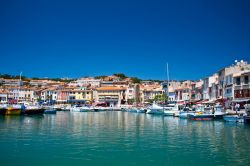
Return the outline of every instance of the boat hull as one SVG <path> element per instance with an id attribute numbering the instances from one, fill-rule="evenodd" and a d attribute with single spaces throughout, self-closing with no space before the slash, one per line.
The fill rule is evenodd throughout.
<path id="1" fill-rule="evenodd" d="M 244 123 L 250 124 L 250 116 L 245 116 L 244 119 Z"/>
<path id="2" fill-rule="evenodd" d="M 21 109 L 11 108 L 12 109 L 7 109 L 5 113 L 5 115 L 20 115 L 21 113 Z"/>
<path id="3" fill-rule="evenodd" d="M 179 114 L 179 118 L 183 119 L 187 119 L 189 116 L 190 115 L 194 115 L 194 113 L 190 112 L 180 112 Z"/>
<path id="4" fill-rule="evenodd" d="M 7 110 L 6 108 L 0 108 L 0 115 L 5 115 L 5 114 Z"/>
<path id="5" fill-rule="evenodd" d="M 164 116 L 174 116 L 175 112 L 173 111 L 164 111 Z"/>
<path id="6" fill-rule="evenodd" d="M 55 110 L 46 110 L 45 109 L 44 114 L 56 114 L 57 111 Z"/>
<path id="7" fill-rule="evenodd" d="M 223 116 L 225 115 L 214 115 L 214 119 L 223 119 Z"/>
<path id="8" fill-rule="evenodd" d="M 214 115 L 205 115 L 203 114 L 199 115 L 195 115 L 189 114 L 188 117 L 189 119 L 197 121 L 209 121 L 214 119 Z"/>
<path id="9" fill-rule="evenodd" d="M 39 114 L 43 114 L 45 110 L 46 109 L 26 109 L 25 111 L 24 109 L 24 114 L 29 115 Z"/>
<path id="10" fill-rule="evenodd" d="M 148 109 L 146 113 L 148 114 L 152 114 L 161 115 L 164 113 L 163 110 L 157 109 Z"/>
<path id="11" fill-rule="evenodd" d="M 90 112 L 90 109 L 80 109 L 80 112 Z"/>
<path id="12" fill-rule="evenodd" d="M 244 122 L 244 118 L 242 117 L 237 116 L 239 115 L 231 115 L 233 116 L 229 115 L 227 116 L 223 116 L 223 119 L 227 122 L 233 122 L 237 123 L 237 122 L 241 123 Z"/>

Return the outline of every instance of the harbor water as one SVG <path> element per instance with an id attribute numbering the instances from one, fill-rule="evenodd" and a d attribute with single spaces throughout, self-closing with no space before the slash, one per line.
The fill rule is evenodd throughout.
<path id="1" fill-rule="evenodd" d="M 43 165 L 122 165 L 144 165 L 142 166 L 153 165 L 178 166 L 193 165 L 201 166 L 228 165 L 242 166 L 250 165 L 250 125 L 227 123 L 223 121 L 193 121 L 171 117 L 167 117 L 125 112 L 114 112 L 108 111 L 106 112 L 59 112 L 55 115 L 17 116 L 0 116 L 0 160 L 1 166 L 28 165 L 36 166 Z"/>

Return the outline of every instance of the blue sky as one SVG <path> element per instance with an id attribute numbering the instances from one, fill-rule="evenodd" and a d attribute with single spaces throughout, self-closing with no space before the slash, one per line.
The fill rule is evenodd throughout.
<path id="1" fill-rule="evenodd" d="M 108 75 L 120 72 L 145 79 L 165 79 L 165 65 L 169 62 L 170 79 L 198 79 L 209 75 L 233 63 L 235 59 L 250 60 L 250 0 L 244 0 L 160 0 L 149 1 L 127 0 L 91 0 L 87 1 L 39 0 L 34 1 L 18 0 L 0 0 L 0 56 L 1 62 L 0 73 L 19 74 L 21 70 L 24 75 L 31 77 L 73 77 L 103 75 Z"/>

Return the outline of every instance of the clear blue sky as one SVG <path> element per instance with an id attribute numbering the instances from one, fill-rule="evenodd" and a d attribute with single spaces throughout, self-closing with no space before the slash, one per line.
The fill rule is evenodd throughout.
<path id="1" fill-rule="evenodd" d="M 160 0 L 143 1 L 133 0 L 90 0 L 86 1 L 82 0 L 77 1 L 73 0 L 66 1 L 60 0 L 56 1 L 52 0 L 15 0 L 0 0 L 0 73 L 18 74 L 21 70 L 25 76 L 34 77 L 72 77 L 106 75 L 122 72 L 130 76 L 135 76 L 145 79 L 165 79 L 165 63 L 169 62 L 170 79 L 198 79 L 207 76 L 232 63 L 236 59 L 250 60 L 250 0 Z"/>

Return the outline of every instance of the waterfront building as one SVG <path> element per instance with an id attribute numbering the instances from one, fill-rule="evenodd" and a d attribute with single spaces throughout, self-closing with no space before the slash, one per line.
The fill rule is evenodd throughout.
<path id="1" fill-rule="evenodd" d="M 218 98 L 225 99 L 229 100 L 230 102 L 234 97 L 234 92 L 233 79 L 233 75 L 242 71 L 242 70 L 250 68 L 250 65 L 245 61 L 241 60 L 240 62 L 236 61 L 234 62 L 236 63 L 228 67 L 221 69 L 218 73 L 218 80 L 219 84 L 218 89 Z"/>
<path id="2" fill-rule="evenodd" d="M 101 80 L 100 79 L 96 79 L 92 77 L 85 77 L 78 79 L 75 81 L 70 82 L 68 85 L 71 86 L 87 86 L 96 87 L 100 87 L 101 83 Z"/>
<path id="3" fill-rule="evenodd" d="M 20 86 L 24 84 L 24 81 L 21 80 L 20 82 L 20 79 L 2 79 L 1 81 L 1 85 L 2 84 L 6 86 Z"/>
<path id="4" fill-rule="evenodd" d="M 28 102 L 35 102 L 37 100 L 38 96 L 36 95 L 36 91 L 37 89 L 36 88 L 26 87 L 21 87 L 19 90 L 18 101 L 21 102 L 27 101 Z"/>
<path id="5" fill-rule="evenodd" d="M 31 85 L 29 86 L 36 86 L 43 87 L 41 86 L 45 87 L 43 86 L 49 86 L 47 85 L 51 82 L 48 80 L 30 80 L 29 84 Z"/>
<path id="6" fill-rule="evenodd" d="M 244 101 L 244 99 L 250 99 L 250 70 L 245 70 L 247 71 L 242 71 L 238 73 L 235 73 L 233 76 L 233 83 L 234 93 L 234 97 L 235 101 Z"/>
<path id="7" fill-rule="evenodd" d="M 127 88 L 125 87 L 107 86 L 103 87 L 96 88 L 97 96 L 95 103 L 96 101 L 96 103 L 100 102 L 105 103 L 109 106 L 112 107 L 120 106 L 121 104 L 125 104 L 127 101 L 126 96 L 125 92 L 126 93 Z"/>
<path id="8" fill-rule="evenodd" d="M 209 101 L 212 102 L 216 101 L 218 97 L 218 74 L 216 73 L 208 78 L 208 91 Z"/>
<path id="9" fill-rule="evenodd" d="M 176 92 L 176 99 L 178 103 L 184 103 L 189 102 L 191 98 L 192 82 L 193 81 L 188 80 L 187 81 L 183 81 L 176 89 L 175 94 Z"/>
<path id="10" fill-rule="evenodd" d="M 209 77 L 205 77 L 207 78 L 203 78 L 202 82 L 203 80 L 202 92 L 202 96 L 203 100 L 207 100 L 208 102 L 209 98 L 209 89 L 208 91 L 209 85 Z"/>
<path id="11" fill-rule="evenodd" d="M 16 86 L 10 86 L 5 88 L 9 91 L 8 98 L 8 102 L 11 102 L 16 103 L 18 101 L 19 97 L 19 88 Z"/>
<path id="12" fill-rule="evenodd" d="M 8 93 L 10 93 L 6 90 L 0 90 L 0 103 L 7 103 L 8 101 Z"/>
<path id="13" fill-rule="evenodd" d="M 176 97 L 174 88 L 171 86 L 169 86 L 168 89 L 168 101 L 171 102 L 175 102 L 176 101 Z"/>
<path id="14" fill-rule="evenodd" d="M 128 86 L 125 95 L 126 93 L 126 97 L 128 104 L 140 103 L 139 102 L 139 98 L 140 98 L 139 94 L 140 92 L 140 88 L 139 84 L 129 84 Z"/>
<path id="15" fill-rule="evenodd" d="M 47 88 L 41 91 L 41 100 L 44 102 L 48 102 L 46 103 L 52 104 L 56 102 L 57 98 L 57 88 L 55 87 L 50 87 L 52 88 Z"/>
<path id="16" fill-rule="evenodd" d="M 140 99 L 141 103 L 145 103 L 149 101 L 149 100 L 153 100 L 154 99 L 156 95 L 160 95 L 164 93 L 164 92 L 161 85 L 159 84 L 154 84 L 156 85 L 152 84 L 154 85 L 141 85 L 140 88 Z"/>
<path id="17" fill-rule="evenodd" d="M 70 90 L 68 94 L 67 103 L 91 103 L 93 101 L 93 97 L 92 92 L 91 90 Z"/>

